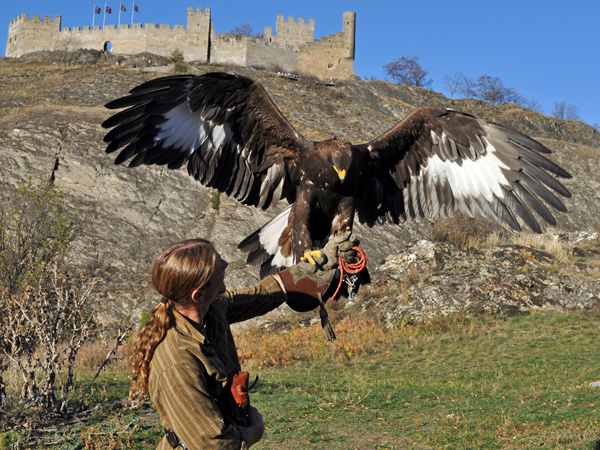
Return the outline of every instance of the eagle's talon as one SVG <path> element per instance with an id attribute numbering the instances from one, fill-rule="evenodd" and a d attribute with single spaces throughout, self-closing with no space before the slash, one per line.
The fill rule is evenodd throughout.
<path id="1" fill-rule="evenodd" d="M 320 250 L 306 250 L 303 257 L 301 257 L 301 260 L 305 260 L 309 262 L 313 265 L 317 265 L 317 261 L 313 258 L 317 257 L 322 258 L 323 254 Z"/>
<path id="2" fill-rule="evenodd" d="M 345 230 L 341 229 L 337 230 L 334 232 L 334 236 L 338 236 L 343 234 L 349 231 L 351 231 L 351 227 L 350 226 L 346 226 Z"/>

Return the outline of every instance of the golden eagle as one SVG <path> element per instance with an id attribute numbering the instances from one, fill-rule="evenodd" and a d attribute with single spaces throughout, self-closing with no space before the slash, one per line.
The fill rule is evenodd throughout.
<path id="1" fill-rule="evenodd" d="M 396 224 L 412 219 L 449 217 L 459 212 L 471 217 L 480 216 L 505 223 L 517 231 L 521 229 L 517 216 L 535 232 L 542 231 L 532 211 L 554 226 L 555 219 L 545 204 L 566 212 L 564 204 L 552 191 L 569 198 L 570 193 L 555 177 L 570 178 L 570 174 L 540 154 L 552 153 L 544 145 L 522 134 L 457 111 L 428 107 L 417 108 L 394 127 L 368 143 L 356 145 L 338 138 L 317 142 L 304 137 L 289 123 L 259 83 L 247 77 L 226 73 L 208 73 L 199 76 L 188 74 L 155 79 L 132 89 L 130 95 L 107 103 L 109 109 L 126 108 L 107 119 L 102 126 L 112 129 L 105 136 L 108 153 L 121 150 L 114 163 L 119 164 L 133 158 L 128 165 L 157 164 L 176 170 L 186 163 L 188 173 L 201 183 L 234 197 L 244 204 L 266 209 L 285 199 L 291 205 L 242 242 L 239 247 L 249 253 L 247 262 L 261 266 L 261 277 L 294 263 L 313 245 L 320 245 L 334 232 L 351 227 L 356 213 L 359 221 L 368 225 L 388 222 Z"/>

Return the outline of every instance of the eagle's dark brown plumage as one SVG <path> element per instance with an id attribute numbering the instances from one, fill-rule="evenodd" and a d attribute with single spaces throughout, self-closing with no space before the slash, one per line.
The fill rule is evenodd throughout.
<path id="1" fill-rule="evenodd" d="M 564 212 L 566 208 L 553 192 L 569 197 L 569 192 L 555 177 L 571 177 L 567 172 L 543 156 L 551 152 L 538 142 L 522 134 L 457 111 L 426 107 L 418 108 L 390 130 L 368 143 L 357 145 L 335 138 L 317 143 L 301 135 L 285 118 L 260 84 L 246 77 L 223 73 L 211 73 L 200 76 L 184 75 L 156 79 L 134 88 L 129 95 L 106 104 L 109 109 L 128 108 L 107 119 L 102 126 L 113 129 L 105 136 L 108 153 L 121 150 L 114 163 L 129 161 L 130 168 L 145 164 L 162 164 L 174 170 L 187 163 L 188 173 L 203 184 L 232 196 L 244 204 L 266 209 L 285 199 L 291 206 L 239 244 L 241 249 L 249 252 L 248 262 L 261 265 L 261 276 L 294 263 L 312 244 L 324 242 L 332 232 L 351 226 L 356 212 L 359 221 L 371 226 L 377 223 L 399 223 L 411 219 L 449 217 L 459 211 L 468 216 L 481 216 L 505 223 L 517 231 L 521 229 L 517 216 L 537 233 L 542 230 L 532 210 L 551 225 L 556 221 L 545 204 Z"/>

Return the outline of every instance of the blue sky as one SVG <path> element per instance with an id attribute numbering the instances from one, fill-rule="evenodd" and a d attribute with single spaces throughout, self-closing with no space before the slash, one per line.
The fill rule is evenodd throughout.
<path id="1" fill-rule="evenodd" d="M 600 0 L 545 0 L 506 0 L 499 2 L 487 2 L 479 0 L 427 1 L 304 0 L 293 2 L 269 0 L 254 3 L 247 0 L 215 1 L 204 0 L 195 4 L 187 0 L 137 0 L 140 10 L 134 17 L 134 23 L 153 23 L 186 25 L 187 6 L 211 8 L 213 23 L 217 33 L 227 32 L 237 25 L 249 24 L 257 31 L 263 31 L 266 25 L 274 28 L 277 14 L 315 19 L 315 38 L 341 31 L 343 11 L 357 12 L 355 72 L 361 77 L 385 79 L 384 65 L 394 59 L 406 55 L 418 57 L 422 66 L 433 80 L 432 89 L 447 94 L 443 81 L 444 76 L 460 72 L 473 79 L 485 74 L 500 78 L 506 87 L 515 88 L 524 98 L 536 100 L 549 116 L 555 103 L 563 101 L 578 107 L 581 119 L 590 124 L 600 124 Z M 22 14 L 62 15 L 62 27 L 91 26 L 95 1 L 79 0 L 22 0 L 14 2 L 5 2 L 0 10 L 0 54 L 4 56 L 9 21 Z M 106 24 L 117 24 L 119 1 L 111 0 L 107 2 L 114 12 L 106 17 Z M 131 22 L 131 0 L 124 0 L 128 12 L 121 17 L 122 24 Z M 95 25 L 102 24 L 102 15 L 97 15 Z"/>

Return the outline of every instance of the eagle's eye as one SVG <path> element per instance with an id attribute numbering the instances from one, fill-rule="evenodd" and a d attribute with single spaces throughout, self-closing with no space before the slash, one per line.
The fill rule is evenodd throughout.
<path id="1" fill-rule="evenodd" d="M 344 181 L 346 174 L 346 170 L 339 170 L 334 164 L 333 167 L 334 169 L 338 175 L 339 179 L 342 181 Z"/>

